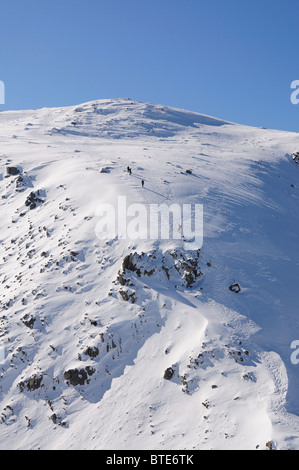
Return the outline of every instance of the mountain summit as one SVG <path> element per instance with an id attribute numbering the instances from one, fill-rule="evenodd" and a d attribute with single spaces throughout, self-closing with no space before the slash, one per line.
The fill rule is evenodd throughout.
<path id="1" fill-rule="evenodd" d="M 298 290 L 299 166 L 291 155 L 299 150 L 299 134 L 245 126 L 183 110 L 124 99 L 94 101 L 72 107 L 0 112 L 1 158 L 0 182 L 2 223 L 0 230 L 1 251 L 0 268 L 1 301 L 0 332 L 0 422 L 1 426 L 0 449 L 299 449 L 298 369 L 296 351 L 299 347 Z M 193 223 L 201 217 L 199 243 L 188 245 L 193 231 L 187 235 L 171 208 L 180 211 L 191 208 L 190 217 L 200 209 Z M 172 236 L 163 236 L 163 229 L 169 220 Z"/>

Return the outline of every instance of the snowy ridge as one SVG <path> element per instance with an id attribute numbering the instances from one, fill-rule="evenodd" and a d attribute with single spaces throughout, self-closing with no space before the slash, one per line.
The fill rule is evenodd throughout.
<path id="1" fill-rule="evenodd" d="M 0 339 L 6 356 L 0 367 L 0 449 L 235 449 L 299 449 L 298 369 L 290 360 L 290 343 L 298 338 L 297 283 L 299 272 L 297 237 L 299 222 L 299 168 L 290 155 L 299 148 L 299 134 L 248 127 L 169 107 L 120 99 L 101 100 L 70 107 L 0 113 L 1 158 L 0 183 L 2 224 L 0 231 L 1 252 L 0 265 Z M 117 206 L 118 196 L 126 196 L 127 203 L 158 204 L 204 204 L 204 244 L 198 252 L 185 251 L 181 240 L 120 239 L 100 240 L 97 235 L 97 207 L 105 202 Z M 239 293 L 228 288 L 235 283 L 241 288 Z M 132 176 L 125 168 L 132 167 Z"/>

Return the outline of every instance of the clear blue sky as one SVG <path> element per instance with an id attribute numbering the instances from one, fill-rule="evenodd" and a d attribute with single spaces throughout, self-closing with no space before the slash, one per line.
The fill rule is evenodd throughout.
<path id="1" fill-rule="evenodd" d="M 291 0 L 0 0 L 0 80 L 5 83 L 5 103 L 0 109 L 22 109 L 73 105 L 97 99 L 127 97 L 132 99 L 182 108 L 245 124 L 285 130 L 299 131 L 299 105 L 290 104 L 291 82 L 299 79 L 299 0 Z"/>

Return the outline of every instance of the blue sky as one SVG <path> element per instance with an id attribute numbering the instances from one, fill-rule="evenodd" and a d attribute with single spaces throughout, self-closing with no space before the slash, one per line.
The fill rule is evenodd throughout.
<path id="1" fill-rule="evenodd" d="M 298 24 L 299 0 L 63 0 L 0 0 L 0 79 L 5 85 L 5 103 L 0 109 L 23 109 L 73 105 L 97 99 L 127 97 L 136 100 L 182 108 L 244 124 L 299 132 L 299 106 L 291 103 L 291 82 L 299 79 L 299 31 Z"/>

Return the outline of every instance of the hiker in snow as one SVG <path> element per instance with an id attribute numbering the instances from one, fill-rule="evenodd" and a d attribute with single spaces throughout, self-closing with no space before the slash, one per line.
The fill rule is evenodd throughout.
<path id="1" fill-rule="evenodd" d="M 131 168 L 129 168 L 129 169 L 129 173 L 131 176 L 132 172 Z"/>
<path id="2" fill-rule="evenodd" d="M 144 187 L 144 180 L 141 181 L 142 187 Z"/>

